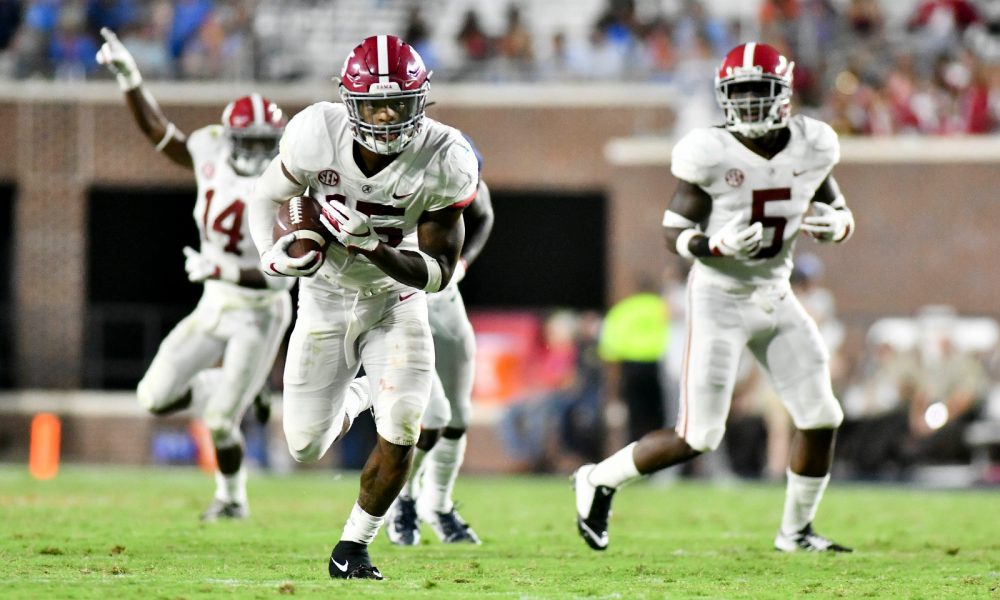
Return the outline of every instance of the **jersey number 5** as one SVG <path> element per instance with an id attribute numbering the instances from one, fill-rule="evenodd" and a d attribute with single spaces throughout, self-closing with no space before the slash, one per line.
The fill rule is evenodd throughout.
<path id="1" fill-rule="evenodd" d="M 772 189 L 753 190 L 752 195 L 752 211 L 750 223 L 760 222 L 763 227 L 773 228 L 773 235 L 771 244 L 760 249 L 752 258 L 769 258 L 779 254 L 783 244 L 783 234 L 787 221 L 784 217 L 772 216 L 765 216 L 766 203 L 772 201 L 791 200 L 791 188 L 770 188 Z"/>
<path id="2" fill-rule="evenodd" d="M 405 214 L 405 208 L 367 202 L 359 200 L 356 205 L 356 210 L 368 216 L 401 216 Z M 402 229 L 393 227 L 373 227 L 374 231 L 384 238 L 385 243 L 392 247 L 398 246 L 401 242 L 403 238 L 403 233 Z M 346 205 L 347 201 L 346 196 L 339 194 L 326 195 L 326 201 L 335 201 Z"/>

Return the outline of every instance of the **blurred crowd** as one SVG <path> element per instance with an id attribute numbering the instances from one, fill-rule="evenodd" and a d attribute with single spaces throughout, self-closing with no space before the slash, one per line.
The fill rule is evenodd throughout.
<path id="1" fill-rule="evenodd" d="M 865 480 L 916 481 L 936 466 L 956 466 L 983 483 L 1000 483 L 1000 438 L 984 443 L 970 441 L 969 428 L 977 423 L 1000 421 L 1000 327 L 994 319 L 960 316 L 948 306 L 927 306 L 914 315 L 883 318 L 872 323 L 863 340 L 848 347 L 845 325 L 837 318 L 835 298 L 823 284 L 823 262 L 814 254 L 804 253 L 796 259 L 792 282 L 797 297 L 816 321 L 831 353 L 831 374 L 845 413 L 834 468 L 839 476 Z M 662 287 L 654 294 L 647 284 L 640 292 L 612 307 L 605 316 L 556 310 L 548 318 L 543 329 L 542 357 L 531 362 L 547 376 L 536 380 L 536 388 L 513 399 L 497 429 L 516 470 L 539 472 L 567 472 L 582 463 L 603 458 L 609 450 L 675 421 L 685 332 L 685 277 L 680 262 L 666 272 Z M 726 434 L 720 451 L 702 456 L 683 469 L 691 475 L 779 480 L 785 477 L 792 426 L 788 414 L 749 352 L 742 359 Z"/>
<path id="2" fill-rule="evenodd" d="M 472 0 L 342 0 L 326 5 L 355 8 L 335 15 L 385 15 L 387 31 L 404 37 L 419 50 L 439 80 L 502 82 L 634 81 L 659 83 L 677 90 L 678 106 L 698 103 L 703 111 L 683 114 L 684 120 L 714 120 L 711 80 L 715 65 L 728 49 L 745 39 L 758 39 L 776 46 L 795 60 L 796 100 L 800 108 L 832 123 L 842 133 L 871 135 L 989 133 L 1000 125 L 1000 0 L 757 0 L 748 19 L 745 9 L 734 10 L 732 0 L 598 0 L 594 18 L 582 26 L 571 26 L 569 11 L 542 10 L 540 1 L 515 0 L 504 3 L 502 25 L 489 27 L 481 17 L 482 4 Z M 53 78 L 67 80 L 107 77 L 94 62 L 101 27 L 113 28 L 136 57 L 145 77 L 184 80 L 292 79 L 331 74 L 324 38 L 353 34 L 352 26 L 309 23 L 319 5 L 311 0 L 252 0 L 0 0 L 0 78 Z M 324 69 L 305 68 L 287 55 L 304 50 Z M 459 11 L 450 21 L 442 15 Z"/>

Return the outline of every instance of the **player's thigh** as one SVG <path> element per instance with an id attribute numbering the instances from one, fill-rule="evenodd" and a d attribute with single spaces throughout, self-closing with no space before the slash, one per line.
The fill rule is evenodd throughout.
<path id="1" fill-rule="evenodd" d="M 452 412 L 450 403 L 441 384 L 440 378 L 435 374 L 433 378 L 429 401 L 422 417 L 421 423 L 422 429 L 441 429 L 449 425 L 452 419 Z"/>
<path id="2" fill-rule="evenodd" d="M 434 351 L 423 298 L 414 298 L 406 302 L 398 303 L 381 322 L 362 336 L 361 357 L 371 383 L 376 426 L 379 435 L 391 443 L 410 446 L 415 443 L 419 434 L 421 418 L 429 398 L 433 379 Z"/>
<path id="3" fill-rule="evenodd" d="M 162 342 L 151 364 L 139 384 L 137 392 L 140 403 L 148 409 L 168 404 L 180 396 L 187 390 L 194 375 L 204 369 L 213 366 L 222 355 L 225 347 L 225 340 L 217 336 L 206 326 L 201 314 L 197 310 L 176 325 Z"/>
<path id="4" fill-rule="evenodd" d="M 348 366 L 344 344 L 343 325 L 315 319 L 301 313 L 289 339 L 284 374 L 283 405 L 283 428 L 290 448 L 294 454 L 319 445 L 325 450 L 341 430 L 343 401 L 345 393 L 358 370 L 358 365 Z"/>
<path id="5" fill-rule="evenodd" d="M 680 406 L 676 430 L 694 450 L 707 451 L 717 448 L 723 436 L 739 365 L 739 358 L 748 338 L 740 316 L 740 307 L 738 301 L 713 288 L 689 290 L 688 324 L 680 392 Z"/>
<path id="6" fill-rule="evenodd" d="M 798 429 L 811 429 L 837 427 L 843 419 L 843 413 L 833 393 L 829 368 L 829 352 L 818 328 L 794 295 L 790 293 L 776 306 L 778 321 L 776 333 L 770 340 L 752 343 L 750 348 L 767 373 L 776 391 L 789 412 Z"/>
<path id="7" fill-rule="evenodd" d="M 290 303 L 278 301 L 271 307 L 245 311 L 234 316 L 231 335 L 226 345 L 222 369 L 224 383 L 214 391 L 206 408 L 205 419 L 209 427 L 229 425 L 236 426 L 254 397 L 266 382 L 290 319 Z"/>
<path id="8" fill-rule="evenodd" d="M 471 412 L 471 397 L 475 367 L 475 335 L 467 315 L 462 297 L 455 289 L 447 296 L 439 300 L 434 294 L 429 297 L 429 313 L 435 353 L 435 368 L 444 394 L 451 406 L 451 416 L 448 426 L 456 428 L 466 428 Z"/>

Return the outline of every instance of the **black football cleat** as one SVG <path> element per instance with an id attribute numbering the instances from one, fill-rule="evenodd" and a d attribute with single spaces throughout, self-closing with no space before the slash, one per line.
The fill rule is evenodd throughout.
<path id="1" fill-rule="evenodd" d="M 202 514 L 200 518 L 201 522 L 214 522 L 222 519 L 239 520 L 248 518 L 250 513 L 248 505 L 241 502 L 222 500 L 215 497 L 209 506 Z"/>
<path id="2" fill-rule="evenodd" d="M 473 529 L 461 518 L 454 506 L 449 512 L 433 512 L 425 518 L 437 535 L 441 542 L 446 543 L 481 545 L 481 541 Z"/>
<path id="3" fill-rule="evenodd" d="M 595 465 L 589 464 L 581 467 L 575 472 L 572 478 L 576 501 L 577 522 L 578 532 L 588 546 L 597 551 L 602 551 L 606 549 L 609 543 L 608 524 L 611 513 L 611 502 L 616 489 L 601 485 L 595 486 L 589 482 L 589 476 Z"/>
<path id="4" fill-rule="evenodd" d="M 328 567 L 330 577 L 336 579 L 361 579 L 384 580 L 383 576 L 378 569 L 371 564 L 368 552 L 367 545 L 356 542 L 340 540 L 332 551 Z"/>
<path id="5" fill-rule="evenodd" d="M 416 502 L 413 498 L 399 496 L 391 506 L 386 516 L 386 534 L 394 545 L 414 546 L 420 543 L 420 537 L 419 520 L 416 509 Z"/>
<path id="6" fill-rule="evenodd" d="M 837 543 L 814 532 L 811 522 L 796 533 L 789 535 L 779 530 L 774 542 L 775 549 L 785 552 L 797 552 L 801 551 L 812 552 L 825 552 L 848 553 L 853 552 L 853 549 Z"/>

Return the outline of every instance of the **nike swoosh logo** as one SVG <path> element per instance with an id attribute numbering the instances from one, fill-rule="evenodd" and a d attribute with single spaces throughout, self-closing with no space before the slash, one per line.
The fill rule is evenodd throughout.
<path id="1" fill-rule="evenodd" d="M 793 177 L 797 177 L 807 172 L 809 170 L 805 170 L 801 171 L 793 171 Z"/>
<path id="2" fill-rule="evenodd" d="M 415 295 L 418 292 L 410 292 L 412 293 L 404 294 L 400 294 L 398 299 L 402 302 Z"/>
<path id="3" fill-rule="evenodd" d="M 594 542 L 601 546 L 607 546 L 608 536 L 607 534 L 600 535 L 592 529 L 581 519 L 578 520 L 578 524 L 585 532 Z"/>
<path id="4" fill-rule="evenodd" d="M 330 562 L 340 571 L 346 573 L 348 566 L 348 561 L 344 561 L 343 566 L 339 563 L 331 556 Z"/>
<path id="5" fill-rule="evenodd" d="M 403 194 L 399 194 L 393 193 L 392 196 L 393 198 L 398 200 L 400 199 L 404 199 L 412 195 L 417 192 L 410 192 L 412 193 Z"/>
<path id="6" fill-rule="evenodd" d="M 603 496 L 607 496 L 611 495 L 612 491 L 612 490 L 607 488 L 601 487 L 599 490 Z"/>

